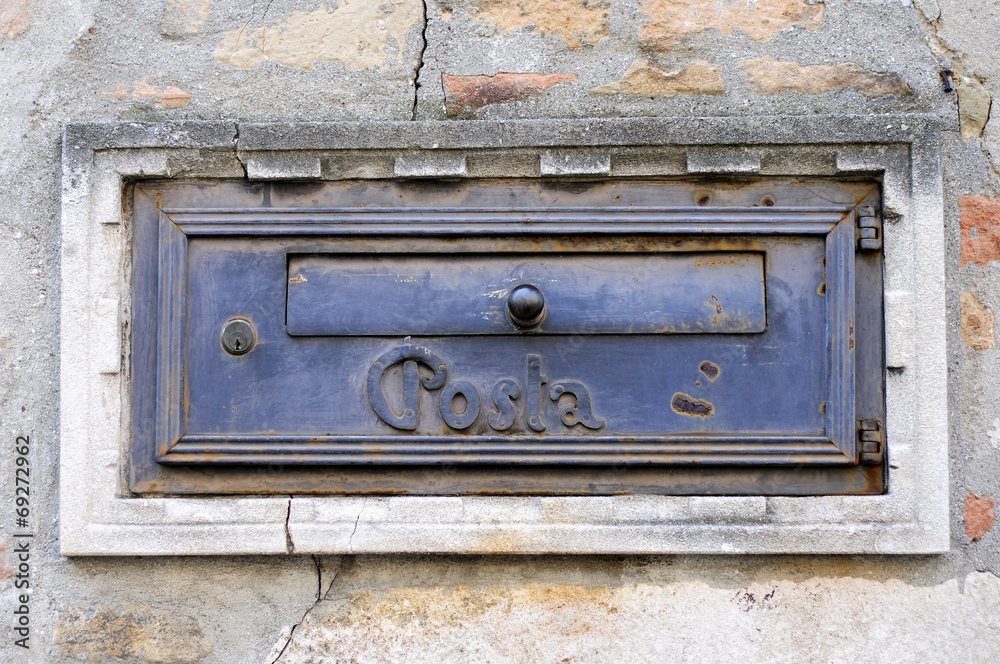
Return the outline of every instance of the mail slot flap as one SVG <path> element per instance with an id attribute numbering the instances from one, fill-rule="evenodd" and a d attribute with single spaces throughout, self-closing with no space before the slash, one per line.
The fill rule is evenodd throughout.
<path id="1" fill-rule="evenodd" d="M 764 271 L 764 255 L 758 252 L 651 253 L 489 254 L 400 254 L 359 256 L 355 254 L 289 255 L 286 328 L 292 336 L 372 336 L 521 334 L 526 331 L 545 334 L 761 333 L 766 327 Z M 509 303 L 512 291 L 525 284 L 533 289 L 538 315 L 530 320 L 519 319 Z"/>

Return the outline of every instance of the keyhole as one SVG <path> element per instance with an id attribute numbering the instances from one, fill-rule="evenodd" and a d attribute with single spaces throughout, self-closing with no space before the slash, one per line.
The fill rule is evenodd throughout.
<path id="1" fill-rule="evenodd" d="M 247 353 L 254 347 L 256 339 L 256 332 L 248 320 L 240 318 L 234 318 L 229 320 L 222 330 L 222 345 L 227 352 L 233 355 L 242 355 Z"/>

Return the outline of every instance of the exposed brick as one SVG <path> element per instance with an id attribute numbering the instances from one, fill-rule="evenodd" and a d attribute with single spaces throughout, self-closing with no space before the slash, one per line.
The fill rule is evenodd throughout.
<path id="1" fill-rule="evenodd" d="M 967 491 L 964 502 L 964 512 L 965 532 L 968 538 L 973 542 L 979 541 L 986 533 L 990 531 L 994 523 L 996 500 L 992 497 L 978 498 Z"/>
<path id="2" fill-rule="evenodd" d="M 640 10 L 649 17 L 650 22 L 639 29 L 640 38 L 650 46 L 664 50 L 669 49 L 676 41 L 679 36 L 700 33 L 714 28 L 724 35 L 730 35 L 736 29 L 759 41 L 767 41 L 778 33 L 795 25 L 800 25 L 811 30 L 822 23 L 825 8 L 823 3 L 808 4 L 803 0 L 761 0 L 753 3 L 742 0 L 647 0 L 639 3 Z"/>
<path id="3" fill-rule="evenodd" d="M 558 83 L 575 83 L 575 74 L 499 73 L 495 75 L 473 75 L 469 76 L 442 74 L 442 81 L 445 94 L 447 111 L 450 116 L 458 115 L 462 110 L 480 108 L 487 105 L 508 103 L 539 95 L 547 88 Z"/>
<path id="4" fill-rule="evenodd" d="M 507 31 L 513 31 L 526 26 L 532 26 L 541 33 L 555 35 L 571 48 L 579 48 L 586 44 L 593 44 L 608 35 L 608 1 L 601 0 L 479 0 L 479 11 L 473 16 L 477 20 L 487 21 Z"/>
<path id="5" fill-rule="evenodd" d="M 776 61 L 770 57 L 744 61 L 741 66 L 751 84 L 756 87 L 757 94 L 772 95 L 785 91 L 814 94 L 850 89 L 869 97 L 879 97 L 891 95 L 913 95 L 912 89 L 898 74 L 892 73 L 871 72 L 852 62 L 846 62 L 835 65 L 803 65 L 788 61 Z"/>
<path id="6" fill-rule="evenodd" d="M 966 345 L 977 350 L 986 350 L 992 348 L 994 344 L 994 330 L 995 318 L 991 310 L 970 293 L 961 293 L 960 298 L 960 335 Z"/>
<path id="7" fill-rule="evenodd" d="M 975 196 L 962 196 L 958 198 L 960 217 L 960 265 L 965 266 L 969 261 L 984 268 L 989 262 L 1000 260 L 1000 200 L 991 199 Z"/>
<path id="8" fill-rule="evenodd" d="M 726 90 L 717 68 L 705 61 L 691 62 L 681 70 L 665 71 L 652 66 L 646 61 L 637 61 L 632 64 L 619 81 L 594 88 L 590 92 L 600 94 L 627 94 L 649 96 L 673 96 L 679 94 L 691 95 L 704 94 L 720 94 Z"/>
<path id="9" fill-rule="evenodd" d="M 106 96 L 116 99 L 122 100 L 130 98 L 155 100 L 154 107 L 162 109 L 175 109 L 188 105 L 192 95 L 181 89 L 171 85 L 161 88 L 148 83 L 146 77 L 132 83 L 119 85 L 115 92 L 107 93 Z"/>
<path id="10" fill-rule="evenodd" d="M 8 39 L 12 39 L 26 30 L 28 26 L 31 15 L 31 7 L 33 0 L 3 0 L 0 4 L 0 34 L 2 34 Z"/>

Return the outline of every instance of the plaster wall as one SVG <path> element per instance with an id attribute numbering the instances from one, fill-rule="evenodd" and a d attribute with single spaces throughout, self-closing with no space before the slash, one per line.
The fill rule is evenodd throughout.
<path id="1" fill-rule="evenodd" d="M 990 114 L 991 99 L 1000 93 L 1000 8 L 991 0 L 648 0 L 637 2 L 586 0 L 315 2 L 204 0 L 105 2 L 6 0 L 0 10 L 0 521 L 0 660 L 13 662 L 114 661 L 145 663 L 485 661 L 510 662 L 684 661 L 833 662 L 992 662 L 1000 659 L 1000 534 L 992 528 L 994 499 L 1000 490 L 1000 360 L 994 329 L 1000 293 L 1000 113 Z M 346 120 L 420 120 L 663 116 L 883 115 L 925 113 L 942 121 L 948 324 L 951 552 L 932 556 L 337 556 L 66 558 L 58 553 L 59 350 L 76 341 L 60 330 L 60 167 L 62 129 L 66 122 L 216 120 L 238 123 Z M 31 440 L 30 649 L 18 647 L 13 629 L 20 597 L 14 443 L 18 435 Z M 940 71 L 951 70 L 954 91 L 946 92 Z"/>

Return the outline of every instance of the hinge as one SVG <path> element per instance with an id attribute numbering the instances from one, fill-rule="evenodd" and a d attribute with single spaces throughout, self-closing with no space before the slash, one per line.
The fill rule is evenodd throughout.
<path id="1" fill-rule="evenodd" d="M 884 455 L 884 427 L 882 421 L 877 419 L 863 419 L 858 421 L 858 441 L 860 448 L 860 463 L 864 465 L 881 465 Z"/>
<path id="2" fill-rule="evenodd" d="M 880 250 L 882 246 L 882 237 L 883 229 L 881 216 L 874 206 L 863 205 L 857 208 L 856 217 L 857 230 L 856 232 L 858 250 Z"/>

